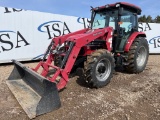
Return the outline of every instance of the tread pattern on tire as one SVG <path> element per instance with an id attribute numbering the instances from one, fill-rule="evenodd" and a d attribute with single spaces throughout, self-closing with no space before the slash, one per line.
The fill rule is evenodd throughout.
<path id="1" fill-rule="evenodd" d="M 93 87 L 97 88 L 102 87 L 108 84 L 109 82 L 110 81 L 106 81 L 108 82 L 103 85 L 100 85 L 94 81 L 91 75 L 93 71 L 94 64 L 100 56 L 105 55 L 103 54 L 108 54 L 106 55 L 113 57 L 111 58 L 113 63 L 112 66 L 112 70 L 114 71 L 114 69 L 115 65 L 113 65 L 114 63 L 114 58 L 112 54 L 108 51 L 105 49 L 101 49 L 97 50 L 94 52 L 89 56 L 87 56 L 87 59 L 84 64 L 84 71 L 86 83 L 90 86 L 88 87 Z M 111 77 L 112 79 L 112 74 Z"/>
<path id="2" fill-rule="evenodd" d="M 138 37 L 140 38 L 136 38 L 133 42 L 128 53 L 128 57 L 127 64 L 129 65 L 125 66 L 126 71 L 132 73 L 139 73 L 143 71 L 137 70 L 137 66 L 135 64 L 135 59 L 137 58 L 135 58 L 137 54 L 136 53 L 137 48 L 141 41 L 141 45 L 142 43 L 146 46 L 148 47 L 146 47 L 148 54 L 147 52 L 147 57 L 145 65 L 143 67 L 145 68 L 146 65 L 148 60 L 149 49 L 147 40 L 143 37 Z"/>

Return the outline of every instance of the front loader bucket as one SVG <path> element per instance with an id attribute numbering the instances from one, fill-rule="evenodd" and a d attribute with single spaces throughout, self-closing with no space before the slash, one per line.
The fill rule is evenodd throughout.
<path id="1" fill-rule="evenodd" d="M 14 65 L 15 64 L 14 68 L 7 81 L 6 82 L 9 88 L 16 98 L 19 103 L 22 107 L 30 119 L 34 118 L 39 115 L 49 112 L 53 111 L 53 110 L 57 109 L 61 106 L 60 99 L 59 97 L 57 88 L 55 83 L 49 81 L 37 73 L 26 67 L 20 63 L 14 60 L 13 61 Z"/>

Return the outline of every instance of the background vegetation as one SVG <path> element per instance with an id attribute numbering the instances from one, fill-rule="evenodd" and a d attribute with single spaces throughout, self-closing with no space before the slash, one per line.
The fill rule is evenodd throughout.
<path id="1" fill-rule="evenodd" d="M 142 17 L 141 15 L 138 19 L 139 22 L 143 22 L 152 23 L 160 23 L 160 16 L 159 15 L 154 18 L 152 18 L 149 14 L 148 16 L 144 15 Z"/>

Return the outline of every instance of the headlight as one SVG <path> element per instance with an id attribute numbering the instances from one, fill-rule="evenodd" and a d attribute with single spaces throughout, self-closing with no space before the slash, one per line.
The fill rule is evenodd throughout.
<path id="1" fill-rule="evenodd" d="M 97 10 L 100 8 L 98 7 L 94 8 Z"/>
<path id="2" fill-rule="evenodd" d="M 120 7 L 120 4 L 116 4 L 116 7 Z"/>
<path id="3" fill-rule="evenodd" d="M 110 7 L 109 6 L 109 4 L 105 5 L 106 8 Z"/>

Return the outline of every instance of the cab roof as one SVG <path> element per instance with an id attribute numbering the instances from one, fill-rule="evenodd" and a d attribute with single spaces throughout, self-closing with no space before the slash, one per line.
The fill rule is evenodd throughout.
<path id="1" fill-rule="evenodd" d="M 140 15 L 142 10 L 141 9 L 141 8 L 133 4 L 125 2 L 117 2 L 113 4 L 109 4 L 102 6 L 94 8 L 95 11 L 98 10 L 110 8 L 116 8 L 120 5 L 122 7 L 129 9 L 133 11 L 139 15 Z"/>

